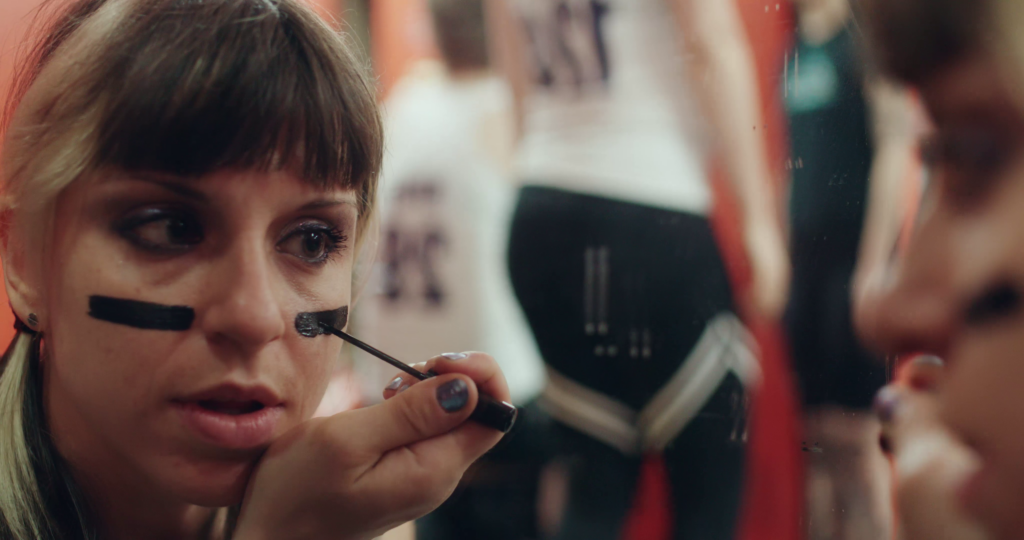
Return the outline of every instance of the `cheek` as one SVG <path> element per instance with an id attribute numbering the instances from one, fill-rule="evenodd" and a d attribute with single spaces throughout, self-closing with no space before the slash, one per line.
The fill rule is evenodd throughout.
<path id="1" fill-rule="evenodd" d="M 301 420 L 309 419 L 320 405 L 332 377 L 338 370 L 341 365 L 342 344 L 339 340 L 331 336 L 322 336 L 312 339 L 304 337 L 292 353 L 292 364 L 295 368 L 294 391 L 290 393 L 297 402 L 297 411 Z"/>
<path id="2" fill-rule="evenodd" d="M 148 287 L 131 277 L 130 264 L 121 259 L 116 247 L 98 231 L 82 230 L 77 234 L 65 230 L 58 234 L 51 262 L 47 293 L 47 345 L 49 372 L 58 391 L 65 391 L 78 406 L 103 414 L 103 418 L 124 418 L 147 411 L 146 403 L 167 393 L 167 389 L 157 387 L 168 371 L 175 368 L 167 360 L 180 354 L 186 333 L 172 332 L 141 332 L 125 327 L 97 320 L 89 316 L 88 297 L 98 293 L 127 298 L 139 298 Z"/>
<path id="3" fill-rule="evenodd" d="M 294 372 L 296 376 L 294 380 L 295 388 L 291 393 L 300 404 L 299 408 L 302 419 L 309 419 L 321 404 L 332 377 L 338 373 L 344 363 L 343 354 L 344 341 L 331 335 L 321 335 L 314 338 L 302 337 L 296 330 L 292 321 L 286 331 L 285 341 L 289 343 L 288 348 Z M 351 306 L 351 298 L 352 264 L 350 260 L 343 262 L 342 279 L 333 278 L 308 289 L 302 296 L 304 300 L 296 304 L 295 313 L 331 310 L 344 306 Z M 346 319 L 351 322 L 351 311 Z"/>
<path id="4" fill-rule="evenodd" d="M 108 416 L 125 417 L 150 410 L 149 404 L 167 395 L 170 389 L 161 386 L 161 381 L 167 381 L 171 372 L 187 370 L 188 366 L 173 360 L 177 358 L 194 358 L 198 356 L 187 352 L 186 334 L 176 332 L 142 332 L 118 325 L 99 321 L 87 315 L 87 296 L 67 295 L 59 311 L 55 312 L 51 322 L 52 329 L 47 338 L 48 363 L 53 380 L 51 385 L 67 391 L 83 406 L 87 402 L 104 411 Z M 188 380 L 188 373 L 178 375 L 178 379 Z"/>
<path id="5" fill-rule="evenodd" d="M 998 250 L 1011 261 L 1003 263 L 1013 265 L 1017 270 L 1024 270 L 1024 261 L 1019 257 L 1024 249 L 1022 242 L 1024 238 L 1024 213 L 1019 209 L 1024 208 L 1024 159 L 1017 161 L 1012 169 L 998 180 L 992 192 L 985 199 L 983 205 L 968 212 L 976 218 L 967 221 L 975 227 L 973 242 L 976 250 Z M 1016 151 L 1024 157 L 1024 148 L 1020 148 Z M 963 227 L 969 230 L 973 227 Z"/>
<path id="6" fill-rule="evenodd" d="M 1019 456 L 1024 455 L 1024 381 L 1024 362 L 1020 361 L 1019 352 L 1024 346 L 1024 321 L 1009 321 L 991 329 L 976 331 L 952 352 L 950 370 L 942 391 L 943 399 L 943 417 L 959 435 L 978 445 L 987 466 L 992 468 L 993 475 L 998 481 L 1007 483 L 1006 488 L 1021 495 L 1018 499 L 1024 503 L 1024 462 Z"/>
<path id="7" fill-rule="evenodd" d="M 228 365 L 217 360 L 219 348 L 211 347 L 200 328 L 187 332 L 141 331 L 94 319 L 88 315 L 88 297 L 95 294 L 170 304 L 183 303 L 195 306 L 198 321 L 209 306 L 196 299 L 209 297 L 199 293 L 220 282 L 215 265 L 189 265 L 184 269 L 175 261 L 143 265 L 131 258 L 119 241 L 96 223 L 66 220 L 58 222 L 46 282 L 47 344 L 53 378 L 75 406 L 89 409 L 93 420 L 113 425 L 141 419 L 159 403 L 176 394 L 196 390 L 197 386 L 219 381 Z M 332 375 L 340 364 L 342 341 L 327 335 L 314 339 L 300 337 L 289 320 L 281 339 L 260 354 L 258 373 L 281 388 L 296 405 L 296 417 L 309 418 L 317 408 Z M 275 281 L 271 284 L 283 312 L 292 313 L 336 308 L 351 303 L 352 257 L 347 257 L 322 274 L 314 277 L 298 274 L 285 265 L 270 274 Z"/>

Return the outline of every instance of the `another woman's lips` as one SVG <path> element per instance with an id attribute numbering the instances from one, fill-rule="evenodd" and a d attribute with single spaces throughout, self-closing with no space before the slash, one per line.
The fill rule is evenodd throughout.
<path id="1" fill-rule="evenodd" d="M 226 449 L 239 450 L 255 449 L 268 446 L 272 440 L 277 424 L 283 413 L 283 406 L 265 407 L 253 412 L 241 414 L 228 414 L 202 407 L 196 401 L 174 402 L 185 424 L 207 442 Z"/>

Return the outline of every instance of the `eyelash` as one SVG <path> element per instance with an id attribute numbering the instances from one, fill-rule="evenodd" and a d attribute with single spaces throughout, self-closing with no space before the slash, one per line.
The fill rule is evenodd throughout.
<path id="1" fill-rule="evenodd" d="M 301 224 L 279 242 L 279 245 L 297 235 L 308 232 L 314 232 L 322 234 L 326 236 L 328 240 L 324 255 L 321 259 L 314 261 L 302 261 L 306 263 L 317 267 L 322 266 L 332 261 L 337 254 L 345 250 L 347 247 L 348 236 L 343 233 L 339 228 L 319 222 L 308 222 Z"/>
<path id="2" fill-rule="evenodd" d="M 199 221 L 193 213 L 185 210 L 163 207 L 150 207 L 133 211 L 128 215 L 114 223 L 114 231 L 137 248 L 155 254 L 173 254 L 182 252 L 201 242 L 205 237 L 201 226 L 197 225 Z M 189 232 L 198 233 L 191 243 L 185 245 L 172 247 L 159 245 L 144 238 L 139 232 L 145 225 L 175 220 L 198 229 Z"/>

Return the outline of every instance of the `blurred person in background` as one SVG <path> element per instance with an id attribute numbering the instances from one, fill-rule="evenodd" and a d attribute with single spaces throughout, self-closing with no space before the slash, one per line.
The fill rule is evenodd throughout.
<path id="1" fill-rule="evenodd" d="M 907 206 L 908 181 L 915 158 L 917 126 L 922 123 L 907 92 L 869 72 L 864 61 L 861 35 L 848 0 L 795 0 L 799 24 L 794 46 L 787 57 L 783 94 L 788 115 L 792 158 L 786 163 L 791 172 L 789 212 L 792 285 L 785 321 L 805 409 L 805 438 L 808 449 L 808 524 L 811 539 L 874 539 L 884 537 L 891 528 L 889 472 L 877 443 L 880 426 L 869 408 L 874 394 L 886 383 L 887 369 L 884 360 L 861 346 L 853 330 L 851 300 L 863 287 L 863 283 L 879 275 L 893 250 Z"/>
<path id="2" fill-rule="evenodd" d="M 356 312 L 359 331 L 370 342 L 399 358 L 417 358 L 440 347 L 461 351 L 499 351 L 515 403 L 525 404 L 537 395 L 543 383 L 543 368 L 533 339 L 514 296 L 505 261 L 515 191 L 510 174 L 514 137 L 514 112 L 511 92 L 503 78 L 491 71 L 482 0 L 428 0 L 435 40 L 443 61 L 421 60 L 395 87 L 384 105 L 387 144 L 381 179 L 381 244 L 369 295 Z M 417 539 L 536 539 L 535 498 L 543 444 L 544 416 L 534 407 L 526 407 L 502 448 L 477 465 L 450 500 L 442 508 L 417 523 Z M 394 378 L 398 371 L 374 358 L 357 352 L 358 366 L 369 400 L 379 400 L 379 387 Z"/>
<path id="3" fill-rule="evenodd" d="M 663 462 L 670 493 L 661 500 L 671 514 L 673 538 L 729 539 L 735 535 L 744 477 L 747 405 L 760 371 L 748 334 L 736 316 L 738 302 L 760 317 L 775 318 L 785 302 L 789 268 L 761 133 L 750 128 L 763 124 L 751 54 L 736 6 L 730 1 L 677 0 L 492 0 L 489 4 L 495 49 L 515 91 L 520 131 L 516 171 L 521 187 L 508 255 L 513 283 L 549 372 L 541 403 L 556 421 L 558 456 L 545 478 L 543 529 L 549 536 L 562 539 L 614 539 L 622 535 L 645 454 Z M 708 178 L 708 154 L 713 149 L 721 154 L 742 206 L 744 239 L 753 270 L 752 298 L 735 299 L 708 218 L 713 205 Z"/>
<path id="4" fill-rule="evenodd" d="M 899 511 L 906 540 L 973 538 L 964 514 L 977 521 L 993 539 L 1021 539 L 1024 522 L 1024 364 L 1020 361 L 1024 342 L 1024 94 L 1024 4 L 1016 0 L 869 0 L 864 2 L 876 54 L 885 70 L 918 90 L 935 126 L 923 145 L 923 155 L 933 171 L 914 233 L 904 253 L 888 268 L 885 277 L 867 288 L 855 307 L 857 328 L 870 342 L 892 355 L 926 352 L 941 359 L 929 375 L 879 397 L 879 411 L 887 423 L 886 436 L 896 464 Z"/>

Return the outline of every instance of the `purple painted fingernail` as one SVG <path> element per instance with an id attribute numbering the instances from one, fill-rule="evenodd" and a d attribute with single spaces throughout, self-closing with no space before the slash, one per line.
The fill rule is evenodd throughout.
<path id="1" fill-rule="evenodd" d="M 404 384 L 406 385 L 402 385 L 397 391 L 397 394 L 399 394 L 407 390 L 412 386 L 408 384 Z"/>
<path id="2" fill-rule="evenodd" d="M 391 381 L 385 388 L 387 390 L 397 390 L 401 385 L 403 380 L 402 377 L 397 377 Z"/>
<path id="3" fill-rule="evenodd" d="M 468 402 L 468 385 L 461 379 L 454 379 L 439 387 L 436 392 L 437 399 L 441 407 L 447 412 L 452 413 L 460 410 L 465 407 Z"/>
<path id="4" fill-rule="evenodd" d="M 877 393 L 874 401 L 873 408 L 876 414 L 881 421 L 887 423 L 893 420 L 900 405 L 900 397 L 897 391 L 888 387 L 884 387 Z"/>
<path id="5" fill-rule="evenodd" d="M 444 353 L 441 355 L 449 360 L 456 361 L 464 359 L 468 357 L 468 355 L 464 353 Z"/>
<path id="6" fill-rule="evenodd" d="M 929 366 L 944 367 L 944 363 L 942 359 L 936 356 L 932 355 L 921 355 L 912 360 L 915 365 L 925 366 Z"/>

